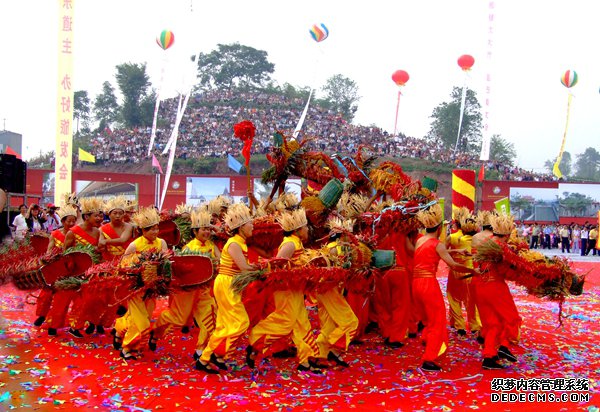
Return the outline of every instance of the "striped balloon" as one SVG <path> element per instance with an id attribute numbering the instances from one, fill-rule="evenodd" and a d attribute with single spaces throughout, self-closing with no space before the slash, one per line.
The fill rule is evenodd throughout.
<path id="1" fill-rule="evenodd" d="M 169 30 L 163 30 L 160 34 L 156 39 L 157 44 L 164 50 L 166 50 L 172 46 L 174 42 L 174 33 Z"/>
<path id="2" fill-rule="evenodd" d="M 561 82 L 565 87 L 570 88 L 576 85 L 578 81 L 578 77 L 577 73 L 573 70 L 567 70 L 561 77 Z"/>
<path id="3" fill-rule="evenodd" d="M 470 211 L 474 211 L 475 201 L 475 171 L 466 169 L 457 169 L 452 171 L 452 213 L 453 217 L 456 210 L 462 207 L 467 207 Z"/>
<path id="4" fill-rule="evenodd" d="M 322 23 L 319 25 L 313 25 L 309 32 L 314 40 L 317 42 L 325 41 L 324 40 L 328 38 L 329 32 L 326 26 Z"/>

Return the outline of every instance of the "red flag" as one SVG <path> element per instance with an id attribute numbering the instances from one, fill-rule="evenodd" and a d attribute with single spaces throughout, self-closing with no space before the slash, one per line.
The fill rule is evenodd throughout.
<path id="1" fill-rule="evenodd" d="M 478 181 L 481 182 L 483 181 L 485 177 L 485 173 L 484 164 L 482 164 L 479 171 L 478 177 Z"/>
<path id="2" fill-rule="evenodd" d="M 12 155 L 16 156 L 17 159 L 21 159 L 21 156 L 16 152 L 9 146 L 7 146 L 6 149 L 5 154 Z"/>
<path id="3" fill-rule="evenodd" d="M 160 173 L 160 174 L 164 174 L 161 166 L 158 160 L 154 154 L 153 153 L 152 162 L 152 167 L 157 167 Z"/>

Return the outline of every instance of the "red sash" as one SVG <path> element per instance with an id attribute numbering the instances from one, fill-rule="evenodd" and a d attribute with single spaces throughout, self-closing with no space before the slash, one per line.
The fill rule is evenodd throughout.
<path id="1" fill-rule="evenodd" d="M 78 243 L 84 245 L 90 245 L 97 246 L 98 242 L 98 239 L 93 237 L 86 232 L 78 225 L 71 228 L 71 230 L 75 235 L 77 244 Z"/>
<path id="2" fill-rule="evenodd" d="M 51 235 L 55 240 L 54 244 L 56 248 L 57 247 L 62 248 L 66 238 L 65 234 L 63 234 L 61 229 L 58 229 L 51 232 Z"/>
<path id="3" fill-rule="evenodd" d="M 125 251 L 127 247 L 132 241 L 130 238 L 128 241 L 120 245 L 107 245 L 107 250 L 108 254 L 115 256 L 121 256 Z M 113 239 L 119 239 L 121 236 L 115 231 L 113 226 L 109 223 L 108 223 L 101 226 L 102 233 L 104 234 L 106 238 Z"/>

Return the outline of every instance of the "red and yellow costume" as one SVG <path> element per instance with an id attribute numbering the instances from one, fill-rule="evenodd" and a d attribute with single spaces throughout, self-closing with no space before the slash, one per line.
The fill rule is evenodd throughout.
<path id="1" fill-rule="evenodd" d="M 215 330 L 210 337 L 200 359 L 204 363 L 208 363 L 213 352 L 218 357 L 228 358 L 235 349 L 234 344 L 246 331 L 249 326 L 249 319 L 242 300 L 242 296 L 233 292 L 231 288 L 233 277 L 241 272 L 229 253 L 229 247 L 232 243 L 236 243 L 241 249 L 245 258 L 247 259 L 248 249 L 245 239 L 238 234 L 228 239 L 223 249 L 221 255 L 219 271 L 214 283 L 214 295 L 218 308 Z"/>
<path id="2" fill-rule="evenodd" d="M 481 330 L 481 324 L 473 296 L 474 294 L 471 278 L 459 279 L 467 274 L 449 269 L 447 287 L 447 298 L 449 306 L 449 320 L 450 326 L 458 330 L 466 330 L 466 323 L 468 322 L 470 331 L 473 332 Z M 449 236 L 450 249 L 464 249 L 470 253 L 472 236 L 465 235 L 460 229 Z M 457 261 L 467 266 L 473 268 L 471 256 Z M 462 309 L 463 303 L 467 313 L 467 322 L 463 316 Z"/>
<path id="3" fill-rule="evenodd" d="M 275 305 L 275 310 L 255 325 L 249 333 L 249 343 L 255 350 L 264 353 L 274 342 L 287 337 L 291 334 L 298 351 L 299 363 L 304 363 L 318 352 L 318 348 L 316 344 L 304 302 L 304 294 L 300 291 L 285 290 L 273 292 L 273 297 Z M 293 234 L 284 238 L 279 248 L 280 249 L 287 243 L 293 243 L 294 251 L 290 261 L 294 261 L 303 253 L 304 249 L 302 242 L 298 236 Z"/>
<path id="4" fill-rule="evenodd" d="M 36 310 L 36 316 L 40 316 L 47 317 L 50 312 L 53 302 L 54 296 L 61 294 L 68 293 L 68 291 L 63 291 L 57 292 L 53 289 L 45 286 L 40 292 L 40 294 L 37 299 Z M 54 239 L 54 244 L 55 248 L 63 249 L 63 247 L 66 235 L 62 231 L 62 229 L 57 229 L 52 231 L 50 236 Z M 64 325 L 66 314 L 68 310 L 68 306 L 64 311 L 59 311 L 58 308 L 53 312 L 53 317 L 62 317 L 62 319 L 57 319 L 56 324 Z"/>
<path id="5" fill-rule="evenodd" d="M 436 278 L 436 274 L 440 257 L 436 249 L 440 241 L 434 238 L 430 238 L 416 248 L 414 256 L 414 265 L 412 289 L 415 307 L 419 317 L 425 325 L 421 336 L 426 343 L 425 353 L 422 358 L 423 362 L 433 362 L 446 351 L 448 343 L 448 336 L 446 326 L 445 308 L 443 296 L 438 282 Z"/>
<path id="6" fill-rule="evenodd" d="M 161 313 L 154 327 L 154 337 L 158 339 L 162 337 L 167 333 L 171 326 L 182 326 L 186 325 L 190 316 L 193 316 L 199 328 L 199 333 L 196 348 L 198 350 L 203 350 L 206 346 L 209 337 L 215 328 L 217 308 L 215 300 L 211 293 L 212 282 L 207 282 L 208 285 L 192 290 L 186 291 L 179 291 L 169 297 L 169 307 Z M 217 246 L 210 240 L 203 242 L 197 239 L 193 239 L 183 248 L 202 253 L 212 258 L 216 258 L 216 254 Z"/>

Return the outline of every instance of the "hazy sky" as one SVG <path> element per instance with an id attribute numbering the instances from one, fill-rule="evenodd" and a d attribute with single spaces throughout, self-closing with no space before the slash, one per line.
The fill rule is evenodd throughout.
<path id="1" fill-rule="evenodd" d="M 600 2 L 585 0 L 565 2 L 541 0 L 494 0 L 495 17 L 491 66 L 487 65 L 488 20 L 489 0 L 369 1 L 239 1 L 75 0 L 74 41 L 74 89 L 87 90 L 93 100 L 105 80 L 114 82 L 115 66 L 123 62 L 145 63 L 156 87 L 164 63 L 166 90 L 172 97 L 180 87 L 185 59 L 198 51 L 209 52 L 219 44 L 239 43 L 267 51 L 269 60 L 275 64 L 274 79 L 281 83 L 320 88 L 328 77 L 338 73 L 356 81 L 361 97 L 355 123 L 374 124 L 393 132 L 397 90 L 390 76 L 397 69 L 406 70 L 411 75 L 401 98 L 398 130 L 410 136 L 421 137 L 428 133 L 433 108 L 448 99 L 453 86 L 462 86 L 465 77 L 455 61 L 461 54 L 471 54 L 476 60 L 468 82 L 483 105 L 487 73 L 491 74 L 491 129 L 516 145 L 519 166 L 542 171 L 544 161 L 557 156 L 565 127 L 567 90 L 560 82 L 560 76 L 567 69 L 577 70 L 580 82 L 570 90 L 574 93 L 566 149 L 575 156 L 591 146 L 600 150 L 600 59 L 598 50 Z M 57 0 L 1 0 L 0 5 L 0 26 L 4 35 L 0 83 L 0 127 L 23 134 L 24 158 L 53 149 L 56 111 L 58 4 Z M 163 28 L 175 32 L 175 45 L 165 53 L 155 43 L 156 36 Z M 313 23 L 325 23 L 331 32 L 329 38 L 318 45 L 307 32 Z"/>

